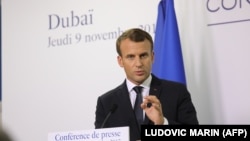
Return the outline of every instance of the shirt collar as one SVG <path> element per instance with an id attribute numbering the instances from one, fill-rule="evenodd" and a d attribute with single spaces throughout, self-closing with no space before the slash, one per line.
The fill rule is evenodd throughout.
<path id="1" fill-rule="evenodd" d="M 149 88 L 148 89 L 150 88 L 150 84 L 152 79 L 152 77 L 150 74 L 149 77 L 141 84 L 139 85 L 145 88 Z M 126 84 L 129 92 L 131 92 L 133 89 L 133 87 L 137 86 L 126 78 Z"/>

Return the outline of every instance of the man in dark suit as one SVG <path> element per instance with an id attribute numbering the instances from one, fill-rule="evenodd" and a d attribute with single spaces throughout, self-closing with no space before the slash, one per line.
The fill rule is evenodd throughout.
<path id="1" fill-rule="evenodd" d="M 198 121 L 195 108 L 192 102 L 190 94 L 185 85 L 176 82 L 160 79 L 151 73 L 152 65 L 154 60 L 153 43 L 152 37 L 148 33 L 140 29 L 136 28 L 134 29 L 130 29 L 124 32 L 116 41 L 116 48 L 118 55 L 117 59 L 120 66 L 123 67 L 126 74 L 126 78 L 124 82 L 117 87 L 98 97 L 96 111 L 95 128 L 101 128 L 116 127 L 129 126 L 130 134 L 130 141 L 140 140 L 140 124 L 147 124 L 159 125 L 168 124 L 198 124 Z M 141 94 L 143 95 L 143 101 L 140 105 L 140 109 L 142 109 L 142 115 L 143 123 L 139 123 L 137 120 L 137 112 L 135 112 L 137 94 L 134 89 L 135 86 L 141 86 L 142 88 Z M 107 121 L 103 122 L 110 112 L 112 108 L 112 112 Z"/>

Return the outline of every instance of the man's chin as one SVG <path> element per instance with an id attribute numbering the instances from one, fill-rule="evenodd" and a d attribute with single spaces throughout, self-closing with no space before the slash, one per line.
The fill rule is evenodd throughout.
<path id="1" fill-rule="evenodd" d="M 142 76 L 137 76 L 136 78 L 136 82 L 141 83 L 143 82 L 148 78 L 144 75 L 140 75 Z"/>

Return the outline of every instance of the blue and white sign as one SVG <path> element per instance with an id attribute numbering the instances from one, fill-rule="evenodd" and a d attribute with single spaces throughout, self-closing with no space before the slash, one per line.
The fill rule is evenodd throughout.
<path id="1" fill-rule="evenodd" d="M 88 130 L 72 131 L 59 132 L 49 133 L 48 136 L 48 141 L 128 141 L 129 139 L 129 127 L 118 127 L 114 128 L 110 128 L 92 129 Z"/>

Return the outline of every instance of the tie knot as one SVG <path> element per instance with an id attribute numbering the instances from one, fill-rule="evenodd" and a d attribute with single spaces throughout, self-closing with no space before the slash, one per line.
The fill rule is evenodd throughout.
<path id="1" fill-rule="evenodd" d="M 141 91 L 143 87 L 141 86 L 136 86 L 133 88 L 134 90 L 137 94 L 141 94 Z"/>

